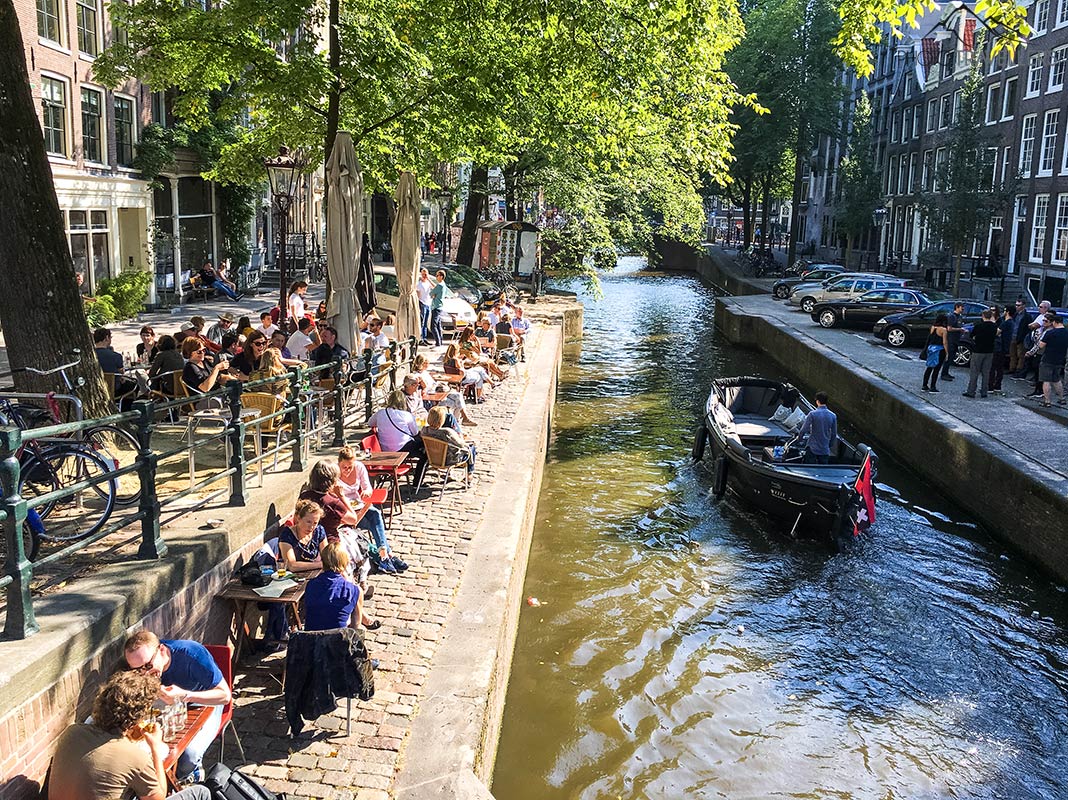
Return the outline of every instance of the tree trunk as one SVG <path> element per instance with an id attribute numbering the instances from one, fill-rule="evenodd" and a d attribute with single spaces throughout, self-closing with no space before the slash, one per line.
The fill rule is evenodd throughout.
<path id="1" fill-rule="evenodd" d="M 85 385 L 78 390 L 88 417 L 106 416 L 113 410 L 94 351 L 73 266 L 29 80 L 18 18 L 11 0 L 0 0 L 0 196 L 7 198 L 0 220 L 0 251 L 3 255 L 4 292 L 0 292 L 0 313 L 11 367 L 50 368 L 67 360 L 73 349 L 81 349 L 81 362 L 70 377 L 85 377 Z M 54 390 L 65 391 L 57 376 L 37 377 L 29 373 L 18 373 L 13 377 L 19 391 L 43 392 Z"/>
<path id="2" fill-rule="evenodd" d="M 487 197 L 488 169 L 487 165 L 473 165 L 471 173 L 468 194 L 460 240 L 458 244 L 456 257 L 457 263 L 469 265 L 472 263 L 477 243 L 478 225 L 480 218 L 480 211 L 484 207 Z"/>
<path id="3" fill-rule="evenodd" d="M 742 202 L 743 222 L 743 236 L 742 249 L 748 248 L 752 241 L 752 180 L 751 176 L 747 175 L 744 181 Z"/>
<path id="4" fill-rule="evenodd" d="M 792 191 L 787 259 L 787 266 L 791 265 L 795 262 L 797 255 L 797 241 L 799 229 L 799 218 L 803 172 L 804 145 L 806 138 L 805 127 L 803 123 L 799 129 L 795 154 L 794 177 Z"/>

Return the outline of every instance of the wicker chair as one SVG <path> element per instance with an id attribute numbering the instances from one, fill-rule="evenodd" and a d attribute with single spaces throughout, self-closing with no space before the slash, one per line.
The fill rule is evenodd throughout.
<path id="1" fill-rule="evenodd" d="M 250 420 L 251 425 L 255 425 L 256 419 L 276 413 L 284 406 L 284 401 L 276 395 L 262 392 L 248 392 L 241 395 L 242 408 L 259 412 L 257 417 Z M 291 434 L 292 427 L 285 416 L 276 416 L 265 421 L 259 425 L 249 429 L 249 433 L 259 436 L 274 436 L 274 460 L 272 469 L 276 469 L 278 464 L 279 450 L 283 437 Z M 262 460 L 259 464 L 260 476 L 262 480 Z"/>
<path id="2" fill-rule="evenodd" d="M 428 459 L 428 466 L 423 478 L 416 488 L 417 492 L 425 479 L 427 473 L 432 470 L 443 473 L 443 477 L 439 499 L 443 497 L 446 486 L 452 475 L 452 470 L 457 469 L 461 470 L 463 476 L 462 481 L 466 490 L 470 485 L 470 475 L 467 468 L 470 457 L 469 451 L 444 440 L 429 436 L 421 436 Z M 457 460 L 453 463 L 447 463 L 450 448 L 455 451 Z"/>

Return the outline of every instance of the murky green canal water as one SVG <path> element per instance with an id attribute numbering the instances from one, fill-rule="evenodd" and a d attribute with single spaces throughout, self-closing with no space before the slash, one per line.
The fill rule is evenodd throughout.
<path id="1" fill-rule="evenodd" d="M 1068 798 L 1068 601 L 1063 588 L 1040 576 L 887 456 L 882 459 L 879 519 L 872 539 L 856 552 L 834 556 L 812 544 L 789 542 L 774 525 L 730 499 L 715 505 L 709 495 L 710 475 L 688 464 L 695 415 L 714 376 L 747 372 L 782 373 L 757 354 L 733 351 L 712 331 L 712 294 L 690 277 L 636 278 L 626 262 L 604 282 L 603 300 L 586 299 L 586 340 L 563 368 L 555 435 L 540 504 L 525 592 L 546 604 L 523 610 L 493 788 L 497 800 L 552 800 L 556 798 L 1012 798 Z"/>

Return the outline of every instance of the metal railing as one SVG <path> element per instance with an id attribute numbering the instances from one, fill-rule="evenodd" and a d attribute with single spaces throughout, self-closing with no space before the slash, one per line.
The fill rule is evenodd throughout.
<path id="1" fill-rule="evenodd" d="M 346 444 L 346 426 L 365 423 L 398 384 L 398 374 L 409 369 L 418 352 L 418 341 L 412 336 L 405 343 L 393 343 L 381 358 L 368 349 L 360 356 L 306 369 L 297 367 L 282 375 L 245 382 L 232 380 L 208 393 L 162 401 L 140 400 L 127 412 L 26 430 L 13 426 L 0 427 L 0 514 L 6 545 L 6 560 L 0 588 L 7 591 L 4 638 L 23 639 L 38 631 L 31 588 L 35 570 L 62 560 L 127 527 L 139 523 L 138 543 L 137 559 L 159 559 L 168 552 L 161 531 L 161 511 L 173 506 L 176 518 L 190 509 L 175 504 L 227 478 L 227 487 L 210 494 L 198 506 L 228 492 L 227 505 L 240 507 L 248 504 L 247 472 L 254 467 L 261 475 L 266 461 L 290 451 L 290 471 L 304 472 L 309 456 L 312 436 L 321 445 L 325 437 L 334 448 Z M 58 438 L 81 433 L 104 424 L 135 426 L 139 450 L 134 462 L 31 498 L 23 498 L 20 456 L 24 447 L 35 442 L 56 443 Z M 25 550 L 23 532 L 28 510 L 73 497 L 93 487 L 136 472 L 141 493 L 136 510 L 114 509 L 102 529 L 31 562 Z M 156 488 L 159 463 L 183 454 L 190 457 L 190 485 L 161 498 Z M 201 407 L 186 414 L 187 435 L 180 445 L 159 452 L 153 448 L 153 435 L 163 428 L 160 419 L 188 410 L 191 405 Z M 227 455 L 223 468 L 210 470 L 200 479 L 193 468 L 192 453 L 206 444 L 222 441 Z M 274 412 L 253 414 L 242 405 L 242 396 L 261 389 L 270 395 L 279 382 L 287 382 L 287 391 Z M 289 433 L 287 442 L 277 435 L 271 447 L 261 447 L 264 426 Z M 218 430 L 197 439 L 195 432 L 204 421 L 220 424 Z M 245 444 L 250 434 L 255 437 L 254 456 L 246 457 Z M 312 388 L 326 378 L 334 382 L 330 388 Z"/>

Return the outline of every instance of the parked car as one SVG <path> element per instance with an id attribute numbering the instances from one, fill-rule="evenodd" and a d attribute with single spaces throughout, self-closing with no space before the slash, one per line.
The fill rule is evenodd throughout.
<path id="1" fill-rule="evenodd" d="M 794 287 L 803 283 L 816 282 L 835 277 L 840 274 L 845 272 L 845 268 L 837 265 L 827 264 L 813 264 L 800 275 L 781 278 L 774 283 L 772 289 L 773 298 L 786 299 Z"/>
<path id="2" fill-rule="evenodd" d="M 490 307 L 500 298 L 500 289 L 481 275 L 478 271 L 469 266 L 455 263 L 445 263 L 440 268 L 446 270 L 446 285 L 477 309 Z"/>
<path id="3" fill-rule="evenodd" d="M 873 335 L 886 341 L 891 347 L 902 348 L 913 344 L 919 346 L 925 339 L 935 318 L 940 314 L 948 314 L 953 312 L 957 300 L 949 299 L 936 302 L 913 311 L 900 312 L 882 317 L 873 325 Z M 979 320 L 984 310 L 990 307 L 990 303 L 982 303 L 970 299 L 960 300 L 964 305 L 962 321 L 966 324 L 973 324 Z"/>
<path id="4" fill-rule="evenodd" d="M 399 288 L 394 267 L 378 265 L 374 269 L 375 288 L 377 301 L 376 310 L 380 316 L 397 313 Z M 454 292 L 444 300 L 442 310 L 442 330 L 453 330 L 475 324 L 476 312 L 470 303 Z"/>
<path id="5" fill-rule="evenodd" d="M 919 290 L 895 287 L 884 289 L 875 289 L 850 300 L 838 300 L 821 302 L 816 304 L 811 314 L 812 320 L 825 328 L 833 328 L 838 326 L 871 329 L 875 322 L 888 314 L 913 310 L 934 303 L 937 298 Z"/>
<path id="6" fill-rule="evenodd" d="M 845 300 L 852 299 L 874 289 L 885 289 L 893 287 L 906 287 L 909 281 L 888 276 L 864 275 L 841 275 L 825 284 L 802 284 L 794 289 L 787 301 L 788 304 L 801 307 L 804 312 L 811 314 L 817 303 L 835 300 Z"/>

